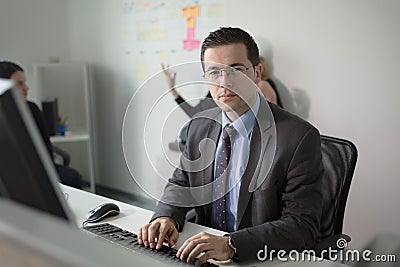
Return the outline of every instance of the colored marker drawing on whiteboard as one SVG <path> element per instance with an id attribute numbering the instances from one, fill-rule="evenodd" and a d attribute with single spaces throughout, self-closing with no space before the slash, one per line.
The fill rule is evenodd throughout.
<path id="1" fill-rule="evenodd" d="M 182 9 L 182 14 L 184 15 L 182 16 L 186 18 L 186 39 L 183 40 L 183 48 L 186 50 L 198 49 L 200 46 L 200 40 L 196 39 L 195 36 L 196 16 L 197 18 L 200 14 L 200 7 L 198 6 L 187 6 Z"/>

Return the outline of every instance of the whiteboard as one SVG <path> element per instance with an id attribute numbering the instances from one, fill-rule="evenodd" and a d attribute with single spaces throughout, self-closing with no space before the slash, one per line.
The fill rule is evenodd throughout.
<path id="1" fill-rule="evenodd" d="M 160 71 L 160 63 L 172 65 L 199 60 L 201 41 L 207 36 L 209 32 L 216 28 L 226 24 L 226 2 L 218 0 L 197 1 L 193 0 L 180 1 L 182 0 L 168 1 L 155 0 L 151 1 L 124 1 L 121 10 L 123 17 L 124 31 L 122 35 L 122 40 L 124 52 L 126 59 L 132 66 L 135 81 L 142 82 L 154 74 Z"/>

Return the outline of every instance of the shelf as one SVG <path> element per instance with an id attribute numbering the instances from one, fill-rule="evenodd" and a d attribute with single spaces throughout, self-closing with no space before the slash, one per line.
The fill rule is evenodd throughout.
<path id="1" fill-rule="evenodd" d="M 61 136 L 52 136 L 50 137 L 50 141 L 53 143 L 62 143 L 73 142 L 84 141 L 88 141 L 89 139 L 89 134 L 87 133 L 72 133 L 71 135 Z"/>
<path id="2" fill-rule="evenodd" d="M 62 62 L 58 63 L 41 63 L 33 65 L 35 85 L 37 101 L 39 103 L 48 97 L 57 98 L 58 117 L 68 117 L 68 129 L 71 131 L 65 136 L 54 136 L 50 137 L 50 141 L 55 145 L 69 153 L 71 158 L 71 167 L 77 170 L 85 180 L 90 182 L 91 191 L 95 193 L 94 154 L 92 130 L 93 125 L 91 99 L 91 91 L 89 81 L 89 73 L 88 64 L 81 62 Z"/>

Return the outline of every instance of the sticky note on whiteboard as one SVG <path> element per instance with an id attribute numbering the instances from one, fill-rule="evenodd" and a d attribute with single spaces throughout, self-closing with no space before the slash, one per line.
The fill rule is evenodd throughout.
<path id="1" fill-rule="evenodd" d="M 199 6 L 189 6 L 182 8 L 182 13 L 183 17 L 189 18 L 190 17 L 196 17 L 200 15 L 200 10 Z"/>
<path id="2" fill-rule="evenodd" d="M 191 39 L 185 39 L 183 42 L 183 46 L 185 50 L 187 50 L 198 49 L 200 46 L 200 42 L 199 40 Z"/>
<path id="3" fill-rule="evenodd" d="M 186 27 L 189 28 L 194 28 L 195 26 L 195 21 L 196 23 L 195 17 L 189 17 L 187 18 L 186 19 Z"/>
<path id="4" fill-rule="evenodd" d="M 191 28 L 187 28 L 187 36 L 186 34 L 187 39 L 194 39 L 195 35 L 195 28 L 193 27 L 189 27 Z"/>

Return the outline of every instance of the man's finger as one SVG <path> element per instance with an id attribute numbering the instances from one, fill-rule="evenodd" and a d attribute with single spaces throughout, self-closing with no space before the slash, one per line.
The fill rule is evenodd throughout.
<path id="1" fill-rule="evenodd" d="M 187 247 L 190 242 L 195 240 L 200 239 L 204 236 L 204 232 L 202 232 L 197 234 L 193 236 L 192 236 L 186 240 L 178 250 L 177 255 L 179 258 L 181 254 L 186 247 Z"/>
<path id="2" fill-rule="evenodd" d="M 155 246 L 155 240 L 158 234 L 159 229 L 160 225 L 160 223 L 156 221 L 154 221 L 150 224 L 148 232 L 148 239 L 150 247 L 150 248 L 154 248 Z"/>
<path id="3" fill-rule="evenodd" d="M 212 248 L 212 245 L 208 243 L 202 243 L 205 241 L 201 240 L 198 240 L 198 243 L 192 248 L 187 257 L 187 262 L 191 262 L 195 261 L 198 256 L 203 252 L 206 252 Z"/>
<path id="4" fill-rule="evenodd" d="M 143 227 L 139 228 L 138 232 L 137 230 L 138 236 L 138 241 L 140 245 L 143 243 L 142 234 L 142 228 Z"/>
<path id="5" fill-rule="evenodd" d="M 148 247 L 148 226 L 150 225 L 147 225 L 141 228 L 142 229 L 141 234 L 142 240 L 145 247 Z"/>
<path id="6" fill-rule="evenodd" d="M 189 262 L 188 259 L 188 257 L 190 253 L 198 244 L 199 243 L 203 241 L 199 239 L 195 239 L 188 242 L 184 242 L 186 243 L 186 245 L 184 244 L 183 248 L 181 251 L 179 258 L 183 261 L 185 261 Z"/>
<path id="7" fill-rule="evenodd" d="M 166 240 L 168 236 L 168 232 L 166 228 L 167 228 L 165 224 L 162 224 L 159 228 L 158 234 L 158 238 L 157 242 L 156 249 L 161 249 L 162 246 L 165 238 Z"/>
<path id="8" fill-rule="evenodd" d="M 175 227 L 173 227 L 172 230 L 172 232 L 169 237 L 169 242 L 168 242 L 170 247 L 174 246 L 177 242 L 179 235 L 179 234 Z"/>
<path id="9" fill-rule="evenodd" d="M 213 258 L 211 254 L 213 253 L 210 251 L 205 252 L 201 257 L 200 257 L 196 260 L 195 264 L 198 266 L 202 265 L 203 264 L 208 260 Z"/>

